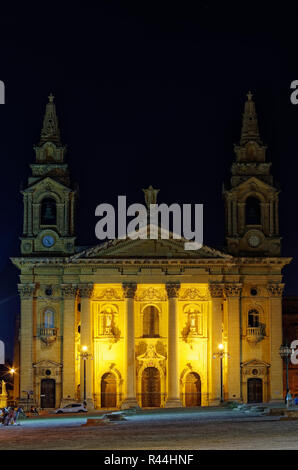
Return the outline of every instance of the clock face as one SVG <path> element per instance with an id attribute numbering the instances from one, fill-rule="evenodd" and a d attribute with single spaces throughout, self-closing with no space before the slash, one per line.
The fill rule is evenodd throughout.
<path id="1" fill-rule="evenodd" d="M 43 246 L 47 247 L 51 247 L 53 246 L 55 242 L 54 238 L 50 235 L 47 235 L 43 237 L 42 242 Z"/>
<path id="2" fill-rule="evenodd" d="M 249 245 L 253 247 L 257 247 L 260 243 L 261 242 L 260 238 L 256 235 L 251 235 L 248 240 Z"/>

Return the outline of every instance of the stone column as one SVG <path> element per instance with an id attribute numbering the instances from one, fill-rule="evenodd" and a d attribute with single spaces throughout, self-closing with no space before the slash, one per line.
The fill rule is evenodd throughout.
<path id="1" fill-rule="evenodd" d="M 228 321 L 228 353 L 230 357 L 227 360 L 227 370 L 228 372 L 227 377 L 228 399 L 235 401 L 241 401 L 241 375 L 240 364 L 241 358 L 240 343 L 241 339 L 240 322 L 240 304 L 241 284 L 225 284 L 225 293 L 227 297 Z"/>
<path id="2" fill-rule="evenodd" d="M 269 212 L 270 227 L 269 231 L 269 235 L 272 236 L 274 233 L 274 205 L 273 201 L 270 201 Z"/>
<path id="3" fill-rule="evenodd" d="M 282 295 L 284 284 L 275 284 L 273 283 L 268 285 L 268 290 L 270 297 L 270 331 L 271 349 L 270 353 L 271 357 L 270 376 L 270 395 L 269 400 L 278 402 L 283 400 L 283 361 L 279 354 L 279 349 L 282 344 Z"/>
<path id="4" fill-rule="evenodd" d="M 278 210 L 279 205 L 279 201 L 278 196 L 275 200 L 275 234 L 278 235 L 279 233 L 279 208 Z"/>
<path id="5" fill-rule="evenodd" d="M 64 200 L 64 233 L 69 236 L 69 201 L 68 194 L 66 194 Z"/>
<path id="6" fill-rule="evenodd" d="M 126 371 L 125 384 L 125 394 L 124 399 L 121 405 L 122 410 L 132 407 L 138 407 L 138 404 L 136 396 L 136 377 L 135 354 L 135 343 L 134 320 L 134 298 L 137 286 L 135 283 L 123 283 L 123 289 L 125 300 L 125 308 L 124 331 L 124 370 Z"/>
<path id="7" fill-rule="evenodd" d="M 80 389 L 81 399 L 83 402 L 84 396 L 84 361 L 86 361 L 86 399 L 88 408 L 90 409 L 94 408 L 93 393 L 93 385 L 94 381 L 93 374 L 93 326 L 92 309 L 91 300 L 93 293 L 93 284 L 85 284 L 79 286 L 79 294 L 81 298 L 81 340 L 80 338 L 81 348 L 87 346 L 88 359 L 83 359 L 81 356 L 80 371 Z"/>
<path id="8" fill-rule="evenodd" d="M 75 363 L 76 359 L 75 342 L 75 303 L 77 287 L 70 284 L 65 284 L 61 286 L 63 298 L 63 370 L 62 393 L 62 401 L 61 406 L 66 405 L 69 401 L 74 401 L 76 397 L 75 376 Z"/>
<path id="9" fill-rule="evenodd" d="M 210 326 L 208 334 L 210 349 L 209 351 L 211 374 L 209 375 L 210 379 L 210 383 L 208 392 L 209 394 L 209 405 L 213 406 L 215 405 L 219 405 L 221 396 L 220 363 L 220 358 L 218 357 L 213 358 L 213 354 L 220 352 L 218 347 L 222 342 L 223 314 L 222 310 L 223 294 L 223 284 L 214 283 L 209 285 L 209 289 L 212 300 L 212 308 Z"/>
<path id="10" fill-rule="evenodd" d="M 24 205 L 24 212 L 23 227 L 23 231 L 24 235 L 26 235 L 28 231 L 28 198 L 28 194 L 27 193 L 23 193 L 24 197 L 24 201 L 23 199 Z"/>
<path id="11" fill-rule="evenodd" d="M 234 199 L 232 203 L 233 213 L 233 217 L 232 215 L 233 221 L 233 235 L 237 235 L 238 234 L 237 217 L 237 201 L 235 200 Z"/>
<path id="12" fill-rule="evenodd" d="M 18 288 L 21 300 L 21 309 L 20 340 L 20 393 L 19 395 L 21 404 L 25 406 L 33 403 L 33 395 L 28 395 L 30 391 L 34 391 L 33 374 L 33 296 L 35 288 L 35 284 L 19 284 Z M 28 400 L 29 396 L 31 400 Z"/>
<path id="13" fill-rule="evenodd" d="M 28 219 L 28 226 L 27 224 L 28 235 L 29 237 L 33 235 L 32 230 L 33 226 L 32 228 L 32 192 L 28 193 L 28 200 L 27 204 L 28 212 L 27 211 Z"/>
<path id="14" fill-rule="evenodd" d="M 180 287 L 180 283 L 170 283 L 166 285 L 168 297 L 168 370 L 168 393 L 167 400 L 165 407 L 171 408 L 172 407 L 182 407 L 180 396 L 179 364 L 179 327 L 178 304 L 177 298 Z"/>

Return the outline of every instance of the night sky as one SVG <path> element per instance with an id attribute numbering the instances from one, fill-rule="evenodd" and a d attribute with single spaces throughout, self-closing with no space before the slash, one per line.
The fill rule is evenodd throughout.
<path id="1" fill-rule="evenodd" d="M 234 159 L 233 144 L 239 142 L 243 108 L 248 90 L 254 92 L 262 141 L 268 146 L 267 159 L 272 162 L 272 174 L 282 190 L 280 198 L 280 226 L 283 239 L 283 255 L 295 257 L 292 264 L 285 269 L 286 294 L 298 294 L 297 198 L 298 174 L 298 107 L 290 103 L 290 83 L 298 78 L 296 11 L 291 7 L 262 3 L 263 11 L 257 2 L 163 2 L 125 2 L 101 1 L 96 9 L 73 1 L 67 10 L 52 2 L 29 9 L 27 2 L 22 8 L 0 16 L 0 78 L 6 85 L 6 104 L 0 106 L 0 147 L 1 169 L 0 202 L 1 225 L 0 240 L 0 338 L 7 342 L 8 356 L 12 355 L 14 318 L 19 307 L 17 292 L 18 273 L 8 258 L 19 254 L 19 239 L 22 229 L 23 209 L 20 188 L 26 186 L 30 165 L 34 160 L 33 144 L 38 143 L 47 98 L 50 92 L 54 93 L 63 142 L 68 146 L 67 161 L 70 167 L 72 180 L 80 186 L 77 217 L 77 245 L 92 245 L 98 243 L 94 233 L 96 205 L 104 202 L 116 205 L 118 195 L 127 195 L 128 203 L 144 202 L 142 189 L 151 185 L 160 189 L 158 203 L 204 203 L 204 244 L 221 249 L 224 244 L 224 206 L 222 196 L 222 182 L 229 183 L 231 165 Z"/>

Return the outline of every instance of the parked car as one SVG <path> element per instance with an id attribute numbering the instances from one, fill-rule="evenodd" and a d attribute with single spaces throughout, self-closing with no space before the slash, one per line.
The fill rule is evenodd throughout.
<path id="1" fill-rule="evenodd" d="M 56 411 L 55 409 L 55 413 L 79 413 L 86 412 L 88 411 L 84 404 L 82 403 L 73 403 L 57 409 Z"/>

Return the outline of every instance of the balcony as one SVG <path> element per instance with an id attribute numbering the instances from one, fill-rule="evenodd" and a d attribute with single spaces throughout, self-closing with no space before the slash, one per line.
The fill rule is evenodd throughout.
<path id="1" fill-rule="evenodd" d="M 56 342 L 57 334 L 57 328 L 49 328 L 41 327 L 39 333 L 40 338 L 43 342 L 47 344 L 47 345 L 53 343 L 55 340 Z"/>
<path id="2" fill-rule="evenodd" d="M 255 343 L 255 344 L 259 342 L 264 338 L 265 334 L 265 329 L 263 325 L 256 327 L 248 327 L 246 336 L 248 342 Z"/>

